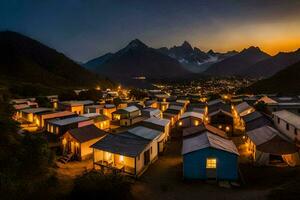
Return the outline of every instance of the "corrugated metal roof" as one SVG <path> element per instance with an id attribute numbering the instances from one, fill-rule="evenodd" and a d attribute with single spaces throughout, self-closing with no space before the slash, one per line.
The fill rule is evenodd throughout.
<path id="1" fill-rule="evenodd" d="M 90 120 L 90 119 L 86 117 L 82 117 L 81 116 L 77 117 L 74 117 L 65 119 L 57 120 L 49 122 L 50 123 L 55 125 L 62 126 L 74 123 L 85 121 Z"/>
<path id="2" fill-rule="evenodd" d="M 134 128 L 128 130 L 128 132 L 140 137 L 145 138 L 143 139 L 153 140 L 159 137 L 162 133 L 162 132 L 152 129 L 142 126 L 138 126 Z"/>
<path id="3" fill-rule="evenodd" d="M 186 112 L 179 118 L 181 119 L 189 117 L 193 117 L 201 119 L 203 119 L 203 116 L 205 116 L 201 113 L 195 112 L 191 111 L 193 112 Z"/>
<path id="4" fill-rule="evenodd" d="M 234 143 L 230 140 L 221 137 L 207 131 L 199 135 L 193 136 L 195 137 L 184 138 L 183 140 L 182 155 L 210 147 L 238 155 L 239 155 L 238 151 Z"/>
<path id="5" fill-rule="evenodd" d="M 154 117 L 150 117 L 152 118 L 149 118 L 143 121 L 151 123 L 161 126 L 162 126 L 164 127 L 169 125 L 170 124 L 170 120 L 166 119 L 159 119 Z"/>
<path id="6" fill-rule="evenodd" d="M 94 144 L 90 147 L 97 149 L 105 151 L 112 153 L 118 154 L 130 157 L 135 157 L 139 155 L 148 145 L 152 141 L 141 138 L 141 137 L 136 136 L 132 135 L 134 134 L 123 132 L 125 133 L 113 134 L 109 134 L 105 136 L 105 137 Z"/>
<path id="7" fill-rule="evenodd" d="M 275 116 L 276 116 L 281 119 L 294 126 L 298 129 L 300 129 L 300 116 L 297 115 L 293 113 L 286 110 L 282 110 L 280 111 L 275 112 L 271 113 Z"/>
<path id="8" fill-rule="evenodd" d="M 130 106 L 122 109 L 123 110 L 124 110 L 128 112 L 132 112 L 137 111 L 140 109 L 135 106 Z"/>
<path id="9" fill-rule="evenodd" d="M 35 113 L 33 114 L 37 113 L 49 111 L 53 111 L 52 110 L 51 108 L 46 108 L 40 107 L 38 108 L 33 108 L 23 109 L 22 112 L 27 113 Z"/>
<path id="10" fill-rule="evenodd" d="M 239 114 L 240 113 L 248 109 L 252 108 L 247 102 L 243 102 L 239 104 L 236 106 L 236 110 Z"/>
<path id="11" fill-rule="evenodd" d="M 259 145 L 264 143 L 270 140 L 278 134 L 280 133 L 275 129 L 269 126 L 264 126 L 253 130 L 246 133 L 251 140 L 255 145 Z"/>

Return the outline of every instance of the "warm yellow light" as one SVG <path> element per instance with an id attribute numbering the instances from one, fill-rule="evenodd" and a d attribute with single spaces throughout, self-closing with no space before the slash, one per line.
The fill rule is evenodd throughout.
<path id="1" fill-rule="evenodd" d="M 182 126 L 182 121 L 180 121 L 179 124 L 179 126 Z"/>
<path id="2" fill-rule="evenodd" d="M 222 129 L 222 125 L 219 125 L 218 128 L 221 129 Z"/>
<path id="3" fill-rule="evenodd" d="M 207 158 L 206 163 L 206 168 L 211 169 L 215 169 L 217 165 L 217 160 L 214 158 Z"/>
<path id="4" fill-rule="evenodd" d="M 198 126 L 199 125 L 199 121 L 196 120 L 194 124 L 196 125 L 194 126 Z"/>
<path id="5" fill-rule="evenodd" d="M 121 155 L 120 158 L 120 162 L 124 162 L 124 156 Z"/>
<path id="6" fill-rule="evenodd" d="M 96 90 L 101 90 L 100 86 L 98 86 L 97 85 Z"/>
<path id="7" fill-rule="evenodd" d="M 62 140 L 62 144 L 65 145 L 66 145 L 67 141 L 65 138 Z"/>
<path id="8" fill-rule="evenodd" d="M 228 127 L 227 125 L 225 129 L 227 130 L 225 131 L 227 131 L 231 130 L 230 129 L 229 125 Z"/>

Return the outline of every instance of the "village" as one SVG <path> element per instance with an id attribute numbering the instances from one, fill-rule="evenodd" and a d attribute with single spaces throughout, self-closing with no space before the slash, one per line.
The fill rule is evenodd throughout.
<path id="1" fill-rule="evenodd" d="M 143 90 L 143 97 L 138 98 L 129 95 L 130 91 L 120 86 L 115 90 L 107 90 L 101 91 L 103 97 L 96 102 L 88 99 L 82 100 L 60 101 L 58 95 L 45 96 L 51 107 L 40 107 L 35 98 L 14 99 L 10 102 L 15 110 L 14 119 L 20 123 L 19 134 L 35 134 L 44 136 L 49 143 L 49 147 L 56 152 L 56 162 L 58 174 L 63 177 L 73 178 L 89 171 L 100 171 L 106 174 L 119 174 L 130 178 L 136 183 L 133 188 L 134 195 L 138 195 L 137 199 L 147 199 L 151 196 L 153 191 L 148 191 L 152 184 L 161 191 L 178 190 L 172 186 L 172 181 L 179 182 L 181 188 L 186 188 L 183 193 L 198 185 L 192 181 L 201 181 L 208 185 L 212 185 L 216 191 L 227 189 L 233 189 L 242 187 L 248 184 L 248 177 L 255 171 L 265 172 L 265 167 L 272 169 L 268 175 L 280 176 L 280 172 L 284 173 L 292 169 L 297 169 L 300 164 L 299 150 L 300 144 L 300 96 L 254 95 L 245 95 L 223 94 L 218 98 L 213 99 L 202 95 L 178 95 L 177 89 L 168 88 L 168 92 L 159 89 L 151 90 Z M 254 199 L 266 193 L 252 193 Z M 171 178 L 163 178 L 165 174 L 173 173 Z M 192 197 L 198 197 L 206 192 L 199 193 Z M 78 94 L 83 90 L 78 90 L 74 92 Z M 211 193 L 206 191 L 209 198 Z"/>

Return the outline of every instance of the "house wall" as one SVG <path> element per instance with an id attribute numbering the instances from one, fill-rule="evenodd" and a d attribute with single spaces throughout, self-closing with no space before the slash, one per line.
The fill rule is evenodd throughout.
<path id="1" fill-rule="evenodd" d="M 110 128 L 110 120 L 104 120 L 106 121 L 102 121 L 94 123 L 94 125 L 98 128 L 102 130 L 106 130 Z"/>
<path id="2" fill-rule="evenodd" d="M 110 118 L 111 120 L 112 118 L 112 113 L 116 111 L 116 110 L 115 106 L 114 108 L 104 108 L 101 114 L 103 114 Z"/>
<path id="3" fill-rule="evenodd" d="M 150 162 L 149 164 L 151 164 L 153 162 L 154 162 L 158 155 L 158 148 L 157 141 L 153 141 L 155 142 L 150 143 L 144 151 L 138 156 L 137 155 L 136 162 L 136 170 L 137 174 L 140 174 L 146 166 L 144 164 L 144 152 L 145 152 L 153 147 L 152 148 L 152 154 L 151 151 L 150 149 Z"/>
<path id="4" fill-rule="evenodd" d="M 180 119 L 177 121 L 177 125 L 183 128 L 190 127 L 199 126 L 201 124 L 202 120 L 198 118 L 194 117 L 185 117 L 187 118 Z M 180 122 L 182 123 L 180 126 Z"/>
<path id="5" fill-rule="evenodd" d="M 197 179 L 206 180 L 206 158 L 217 158 L 217 167 L 216 171 L 218 180 L 234 180 L 238 179 L 238 156 L 234 154 L 220 150 L 215 149 L 211 148 L 207 148 L 196 151 L 183 155 L 183 174 L 184 178 L 189 179 Z"/>
<path id="6" fill-rule="evenodd" d="M 300 130 L 293 126 L 294 125 L 289 124 L 289 130 L 287 129 L 287 125 L 288 123 L 285 121 L 281 119 L 279 119 L 279 124 L 278 121 L 278 117 L 274 116 L 273 115 L 273 120 L 275 125 L 278 130 L 280 130 L 280 132 L 284 134 L 288 137 L 293 141 L 297 142 L 300 141 Z"/>
<path id="7" fill-rule="evenodd" d="M 90 140 L 86 142 L 80 144 L 80 152 L 81 160 L 84 160 L 89 158 L 92 157 L 93 151 L 92 147 L 91 149 L 90 146 L 94 144 L 98 141 L 101 140 L 102 137 L 97 137 L 99 138 L 96 138 L 92 140 Z"/>

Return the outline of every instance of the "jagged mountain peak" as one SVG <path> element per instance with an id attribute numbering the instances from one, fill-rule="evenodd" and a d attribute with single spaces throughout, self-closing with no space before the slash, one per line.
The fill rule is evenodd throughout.
<path id="1" fill-rule="evenodd" d="M 135 39 L 130 42 L 129 43 L 127 46 L 129 48 L 147 48 L 148 46 L 142 42 L 142 41 L 138 39 Z"/>

